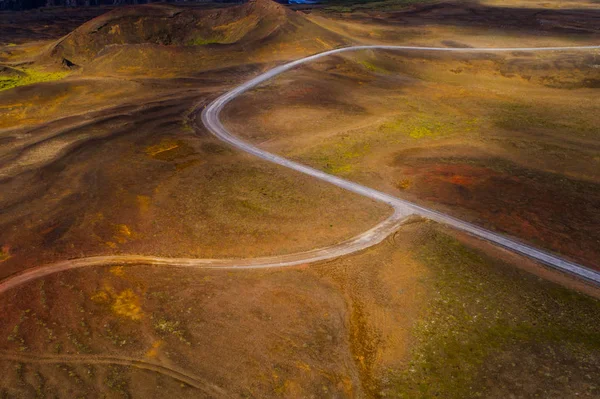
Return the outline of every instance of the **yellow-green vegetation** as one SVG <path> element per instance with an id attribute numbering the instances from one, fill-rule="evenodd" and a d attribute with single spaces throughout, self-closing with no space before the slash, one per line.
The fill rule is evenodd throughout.
<path id="1" fill-rule="evenodd" d="M 157 333 L 165 337 L 169 334 L 174 336 L 178 338 L 182 342 L 188 345 L 191 345 L 191 342 L 186 338 L 186 334 L 185 330 L 181 326 L 179 321 L 175 321 L 164 318 L 160 318 L 154 323 L 154 327 Z"/>
<path id="2" fill-rule="evenodd" d="M 10 254 L 9 250 L 7 246 L 2 246 L 4 247 L 0 247 L 0 262 L 4 261 L 10 258 Z"/>
<path id="3" fill-rule="evenodd" d="M 383 11 L 386 10 L 391 10 L 409 6 L 414 4 L 431 2 L 431 0 L 387 0 L 379 1 L 357 0 L 337 0 L 323 10 L 331 12 L 351 13 L 357 11 L 375 9 Z"/>
<path id="4" fill-rule="evenodd" d="M 435 116 L 434 114 L 420 113 L 401 117 L 385 123 L 381 126 L 381 130 L 387 135 L 399 136 L 406 135 L 413 139 L 433 138 L 445 136 L 455 133 L 468 133 L 473 131 L 479 122 L 477 118 L 470 119 Z"/>
<path id="5" fill-rule="evenodd" d="M 23 68 L 15 70 L 22 73 L 0 76 L 0 91 L 9 89 L 20 86 L 28 85 L 41 82 L 56 81 L 64 78 L 71 73 L 68 71 L 56 71 L 52 72 L 34 68 Z"/>
<path id="6" fill-rule="evenodd" d="M 96 292 L 89 298 L 94 302 L 98 304 L 108 304 L 113 313 L 119 316 L 133 320 L 141 320 L 143 316 L 143 312 L 140 303 L 140 297 L 134 293 L 132 289 L 126 289 L 118 293 L 109 287 L 105 287 L 105 289 Z M 111 273 L 118 272 L 120 269 L 111 269 Z"/>
<path id="7" fill-rule="evenodd" d="M 598 127 L 593 118 L 590 118 L 590 113 L 594 114 L 600 111 L 599 107 L 594 107 L 593 103 L 582 107 L 578 103 L 566 110 L 564 104 L 557 105 L 551 104 L 540 105 L 530 103 L 511 101 L 497 103 L 490 104 L 494 110 L 494 124 L 504 129 L 518 131 L 536 129 L 551 130 L 555 132 L 563 132 L 568 135 L 593 137 L 597 135 L 598 131 Z"/>
<path id="8" fill-rule="evenodd" d="M 411 184 L 411 180 L 409 179 L 401 179 L 401 180 L 397 182 L 396 187 L 402 190 L 406 190 L 410 188 Z"/>
<path id="9" fill-rule="evenodd" d="M 129 384 L 126 375 L 127 369 L 122 366 L 112 365 L 108 367 L 108 372 L 104 380 L 104 384 L 111 390 L 117 394 L 122 397 L 130 397 L 131 395 L 129 391 Z"/>
<path id="10" fill-rule="evenodd" d="M 386 390 L 386 396 L 421 398 L 441 397 L 446 398 L 489 397 L 488 388 L 500 393 L 510 392 L 517 397 L 548 397 L 550 391 L 580 392 L 582 396 L 596 396 L 599 392 L 593 382 L 598 380 L 600 371 L 600 324 L 596 323 L 600 315 L 600 301 L 542 280 L 490 258 L 443 233 L 431 232 L 432 236 L 420 245 L 416 257 L 431 269 L 432 296 L 427 310 L 415 329 L 417 342 L 404 369 L 391 370 L 385 378 L 392 383 Z M 518 375 L 526 376 L 528 384 L 521 386 L 513 384 Z M 528 356 L 528 362 L 522 362 L 522 356 Z M 492 386 L 485 383 L 494 380 Z"/>
<path id="11" fill-rule="evenodd" d="M 140 305 L 140 301 L 138 296 L 130 289 L 126 289 L 115 296 L 113 306 L 112 304 L 112 309 L 115 314 L 134 320 L 140 320 L 143 315 Z"/>
<path id="12" fill-rule="evenodd" d="M 155 159 L 166 161 L 174 161 L 174 160 L 196 154 L 195 150 L 190 145 L 183 141 L 170 138 L 164 138 L 160 143 L 150 146 L 145 149 L 146 154 Z"/>
<path id="13" fill-rule="evenodd" d="M 449 115 L 441 116 L 423 113 L 412 113 L 392 118 L 387 122 L 373 128 L 335 136 L 322 145 L 302 156 L 318 167 L 330 173 L 344 175 L 355 171 L 355 166 L 359 165 L 361 160 L 372 152 L 386 147 L 390 144 L 401 144 L 409 140 L 432 139 L 440 138 L 455 134 L 467 134 L 478 131 L 480 121 L 476 118 L 469 119 L 456 115 Z"/>
<path id="14" fill-rule="evenodd" d="M 313 162 L 318 165 L 324 170 L 329 173 L 344 175 L 354 171 L 354 166 L 361 159 L 370 152 L 371 147 L 369 142 L 363 138 L 356 137 L 349 135 L 343 135 L 331 145 L 321 147 L 315 152 L 307 157 Z"/>
<path id="15" fill-rule="evenodd" d="M 206 37 L 198 37 L 191 40 L 190 39 L 189 45 L 194 46 L 199 46 L 212 44 L 216 44 L 220 43 L 220 40 L 214 37 L 204 38 Z"/>
<path id="16" fill-rule="evenodd" d="M 28 309 L 21 312 L 18 322 L 14 326 L 10 335 L 7 336 L 7 341 L 17 343 L 19 351 L 23 352 L 29 349 L 22 335 L 21 336 L 22 330 L 22 326 L 24 322 L 30 318 L 30 314 L 31 310 Z"/>
<path id="17" fill-rule="evenodd" d="M 368 70 L 372 72 L 379 73 L 384 72 L 386 71 L 382 68 L 369 61 L 365 60 L 361 60 L 363 61 L 357 61 Z"/>

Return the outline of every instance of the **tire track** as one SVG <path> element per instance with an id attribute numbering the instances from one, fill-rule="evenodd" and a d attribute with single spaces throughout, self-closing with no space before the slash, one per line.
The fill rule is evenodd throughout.
<path id="1" fill-rule="evenodd" d="M 353 238 L 328 247 L 297 253 L 267 257 L 240 259 L 207 259 L 185 258 L 171 258 L 137 255 L 119 255 L 88 257 L 67 260 L 28 269 L 10 276 L 0 282 L 0 294 L 34 280 L 64 271 L 94 266 L 129 265 L 143 265 L 183 267 L 205 269 L 224 269 L 231 270 L 256 269 L 293 266 L 326 260 L 357 252 L 382 242 L 391 234 L 398 229 L 408 215 L 400 211 L 395 211 L 392 215 L 369 230 Z"/>
<path id="2" fill-rule="evenodd" d="M 276 76 L 299 65 L 336 53 L 369 49 L 468 52 L 487 52 L 585 50 L 598 50 L 599 46 L 529 48 L 451 48 L 388 46 L 354 46 L 324 52 L 276 67 L 220 96 L 202 110 L 201 119 L 209 131 L 220 139 L 241 150 L 273 163 L 304 173 L 347 190 L 390 205 L 394 210 L 392 215 L 369 230 L 349 240 L 327 247 L 299 253 L 278 256 L 247 259 L 212 259 L 170 258 L 136 255 L 101 256 L 72 259 L 28 269 L 0 281 L 0 294 L 31 281 L 56 273 L 84 267 L 135 264 L 213 269 L 250 269 L 284 267 L 329 260 L 363 250 L 387 239 L 394 240 L 391 236 L 410 215 L 418 215 L 453 227 L 517 253 L 524 255 L 556 269 L 600 285 L 600 273 L 540 250 L 444 214 L 300 164 L 262 150 L 232 135 L 221 123 L 219 114 L 225 105 L 239 95 Z M 148 370 L 170 377 L 201 390 L 211 397 L 228 397 L 227 393 L 221 388 L 184 371 L 137 359 L 95 355 L 66 355 L 28 354 L 0 351 L 0 358 L 20 362 L 98 364 L 116 364 Z M 196 112 L 202 107 L 198 104 Z"/>
<path id="3" fill-rule="evenodd" d="M 8 351 L 0 350 L 0 359 L 28 363 L 55 364 L 67 363 L 74 364 L 105 365 L 119 365 L 152 371 L 179 381 L 200 390 L 212 397 L 231 397 L 223 389 L 209 382 L 202 380 L 195 376 L 182 370 L 169 367 L 152 362 L 126 357 L 119 357 L 96 355 L 82 355 L 78 354 L 68 355 L 35 354 L 31 353 L 27 354 Z"/>
<path id="4" fill-rule="evenodd" d="M 513 48 L 450 48 L 370 45 L 340 48 L 320 53 L 281 65 L 266 72 L 220 96 L 202 110 L 201 115 L 202 122 L 211 133 L 223 141 L 241 150 L 273 163 L 304 173 L 347 190 L 390 205 L 394 210 L 393 214 L 388 218 L 369 230 L 349 240 L 327 247 L 304 252 L 277 256 L 245 259 L 214 259 L 172 258 L 136 255 L 94 256 L 67 260 L 28 269 L 10 276 L 0 281 L 0 294 L 31 281 L 56 273 L 84 267 L 117 265 L 147 265 L 185 267 L 209 269 L 251 269 L 285 267 L 322 261 L 350 254 L 378 244 L 395 231 L 410 215 L 417 215 L 453 227 L 522 255 L 529 257 L 543 264 L 600 286 L 600 273 L 554 255 L 436 211 L 295 162 L 260 149 L 231 134 L 223 125 L 219 118 L 219 114 L 225 105 L 241 94 L 282 73 L 302 64 L 337 53 L 369 49 L 458 52 L 483 52 L 599 50 L 600 46 Z M 198 105 L 192 115 L 200 111 L 202 105 Z"/>

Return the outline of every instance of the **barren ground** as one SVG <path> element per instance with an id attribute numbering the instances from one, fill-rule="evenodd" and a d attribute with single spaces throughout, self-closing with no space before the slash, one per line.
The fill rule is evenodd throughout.
<path id="1" fill-rule="evenodd" d="M 598 44 L 598 11 L 595 2 L 515 1 L 498 8 L 498 2 L 411 5 L 393 0 L 364 6 L 338 5 L 296 14 L 263 0 L 246 7 L 156 5 L 122 8 L 84 25 L 62 42 L 57 39 L 106 9 L 56 10 L 21 13 L 12 21 L 0 16 L 0 278 L 54 261 L 95 255 L 130 254 L 208 258 L 244 258 L 291 253 L 334 244 L 369 229 L 391 212 L 386 207 L 236 151 L 193 126 L 192 109 L 281 62 L 350 43 L 462 46 L 525 46 Z M 427 221 L 414 219 L 376 247 L 330 261 L 284 269 L 241 271 L 203 270 L 141 265 L 86 268 L 47 276 L 0 295 L 0 398 L 71 397 L 249 397 L 570 398 L 600 396 L 600 293 L 594 288 L 491 245 Z M 600 215 L 598 53 L 443 56 L 420 53 L 362 52 L 328 58 L 285 74 L 230 104 L 223 113 L 227 127 L 263 148 L 503 232 L 598 269 Z"/>
<path id="2" fill-rule="evenodd" d="M 592 267 L 599 268 L 600 204 L 599 146 L 597 117 L 600 107 L 596 93 L 600 75 L 597 66 L 600 61 L 598 54 L 511 54 L 507 56 L 486 54 L 441 56 L 423 53 L 370 51 L 334 57 L 294 70 L 237 99 L 226 111 L 228 127 L 265 148 L 316 167 L 460 217 L 549 249 Z M 497 42 L 496 47 L 508 46 Z"/>

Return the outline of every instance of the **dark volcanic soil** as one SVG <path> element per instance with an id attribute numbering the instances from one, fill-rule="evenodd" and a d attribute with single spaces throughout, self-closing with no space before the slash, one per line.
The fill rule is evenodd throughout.
<path id="1" fill-rule="evenodd" d="M 399 156 L 400 175 L 412 181 L 411 194 L 434 205 L 439 204 L 447 206 L 458 214 L 474 214 L 476 224 L 502 231 L 544 248 L 551 248 L 563 254 L 582 261 L 589 266 L 599 267 L 600 210 L 597 206 L 600 202 L 600 185 L 589 182 L 580 181 L 553 174 L 520 167 L 500 159 L 481 162 L 471 159 L 435 159 L 407 160 Z"/>
<path id="2" fill-rule="evenodd" d="M 444 25 L 475 26 L 483 26 L 493 29 L 535 30 L 538 32 L 596 34 L 600 33 L 600 10 L 542 9 L 514 7 L 497 7 L 478 4 L 472 2 L 464 3 L 443 2 L 424 6 L 419 6 L 409 11 L 402 11 L 389 15 L 386 22 L 395 24 L 402 23 L 408 23 L 414 25 L 440 24 Z"/>
<path id="3" fill-rule="evenodd" d="M 56 39 L 69 33 L 85 22 L 94 18 L 111 10 L 113 7 L 98 7 L 66 8 L 62 7 L 50 8 L 45 8 L 21 12 L 5 11 L 0 12 L 0 44 L 6 44 L 13 43 L 18 44 L 38 40 L 43 40 Z"/>

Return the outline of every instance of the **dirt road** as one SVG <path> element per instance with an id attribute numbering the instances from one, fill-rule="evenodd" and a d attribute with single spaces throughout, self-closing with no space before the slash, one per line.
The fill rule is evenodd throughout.
<path id="1" fill-rule="evenodd" d="M 599 50 L 600 46 L 554 47 L 514 48 L 458 48 L 395 46 L 384 45 L 368 45 L 347 47 L 328 51 L 300 59 L 274 68 L 224 94 L 215 100 L 202 111 L 202 122 L 215 136 L 237 148 L 266 160 L 328 182 L 342 188 L 387 204 L 393 207 L 397 213 L 418 215 L 453 227 L 533 259 L 553 268 L 576 276 L 596 284 L 600 284 L 600 273 L 552 254 L 519 242 L 436 211 L 338 177 L 267 152 L 234 136 L 224 127 L 219 118 L 219 114 L 225 105 L 241 94 L 276 76 L 297 66 L 324 57 L 344 52 L 373 49 L 382 50 L 453 52 L 468 53 L 525 51 L 530 52 L 553 51 L 580 51 Z"/>
<path id="2" fill-rule="evenodd" d="M 73 259 L 32 268 L 8 277 L 0 282 L 0 294 L 23 284 L 55 273 L 84 267 L 133 264 L 202 268 L 249 269 L 283 267 L 316 262 L 350 254 L 378 244 L 397 229 L 408 216 L 416 215 L 448 225 L 538 261 L 546 265 L 596 284 L 600 285 L 600 273 L 546 252 L 444 214 L 395 197 L 387 194 L 292 161 L 260 149 L 234 136 L 224 127 L 219 118 L 219 114 L 225 105 L 239 95 L 276 76 L 299 65 L 337 53 L 369 49 L 462 52 L 558 51 L 579 51 L 600 49 L 599 46 L 529 48 L 447 48 L 392 46 L 354 46 L 327 51 L 282 65 L 272 69 L 220 96 L 202 111 L 202 121 L 209 130 L 220 139 L 241 150 L 266 160 L 325 181 L 350 191 L 390 205 L 394 210 L 391 216 L 371 229 L 349 240 L 327 247 L 299 253 L 278 256 L 246 259 L 214 259 L 170 258 L 136 255 L 98 256 Z"/>

